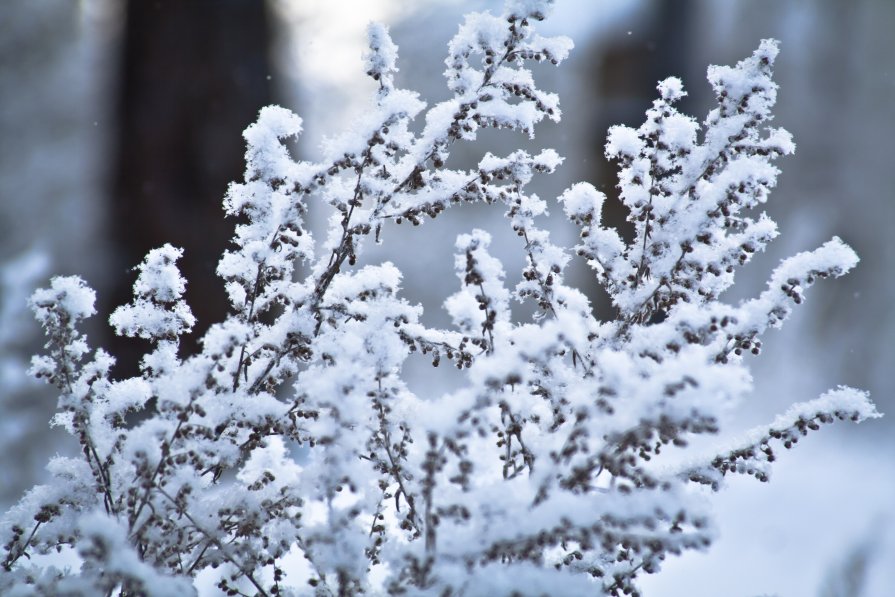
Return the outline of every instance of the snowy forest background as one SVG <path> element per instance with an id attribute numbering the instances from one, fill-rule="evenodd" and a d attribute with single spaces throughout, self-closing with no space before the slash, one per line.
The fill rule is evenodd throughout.
<path id="1" fill-rule="evenodd" d="M 25 309 L 25 298 L 52 273 L 80 274 L 99 291 L 101 315 L 128 299 L 126 273 L 148 249 L 168 241 L 185 247 L 184 273 L 190 283 L 187 296 L 202 327 L 224 310 L 224 294 L 211 272 L 229 234 L 219 206 L 228 182 L 241 178 L 243 144 L 240 134 L 262 106 L 277 101 L 303 116 L 307 129 L 295 153 L 314 158 L 321 137 L 337 133 L 349 114 L 360 110 L 373 83 L 363 77 L 361 58 L 368 20 L 387 22 L 401 51 L 399 78 L 435 101 L 444 93 L 440 67 L 445 45 L 464 12 L 501 6 L 499 2 L 381 0 L 322 2 L 116 2 L 112 0 L 9 0 L 0 23 L 0 399 L 0 503 L 4 508 L 41 476 L 48 456 L 74 447 L 47 425 L 55 400 L 24 376 L 26 357 L 39 346 L 38 329 Z M 743 1 L 711 0 L 561 0 L 543 32 L 571 36 L 577 46 L 565 68 L 538 73 L 563 98 L 563 125 L 543 125 L 535 145 L 558 148 L 567 161 L 538 191 L 551 198 L 574 181 L 586 180 L 610 194 L 615 182 L 602 150 L 607 127 L 619 123 L 637 126 L 651 101 L 657 79 L 681 75 L 690 92 L 682 110 L 703 114 L 710 99 L 704 66 L 735 62 L 768 36 L 783 42 L 776 77 L 780 85 L 776 124 L 792 131 L 799 150 L 781 165 L 783 172 L 769 211 L 780 224 L 781 238 L 749 265 L 736 288 L 737 295 L 754 296 L 779 258 L 815 246 L 836 234 L 856 249 L 862 260 L 855 272 L 813 294 L 783 331 L 769 335 L 763 357 L 752 363 L 757 390 L 726 427 L 732 434 L 768 419 L 786 405 L 842 383 L 869 390 L 882 412 L 895 413 L 893 367 L 895 225 L 895 148 L 895 4 L 886 0 Z M 770 485 L 735 479 L 718 501 L 721 538 L 709 552 L 670 560 L 661 575 L 643 580 L 647 595 L 886 595 L 895 583 L 895 426 L 891 414 L 875 425 L 832 427 L 781 458 Z M 444 215 L 447 224 L 428 229 L 426 255 L 387 254 L 405 273 L 406 296 L 427 306 L 433 325 L 448 317 L 436 307 L 454 283 L 449 260 L 426 257 L 450 254 L 456 232 L 470 227 L 470 209 Z M 135 353 L 133 346 L 114 341 L 99 317 L 89 335 L 122 356 Z M 565 241 L 576 232 L 556 213 L 554 234 Z M 497 238 L 494 253 L 510 265 L 516 257 Z M 486 141 L 499 149 L 502 138 L 495 134 Z M 417 374 L 432 383 L 431 369 Z"/>

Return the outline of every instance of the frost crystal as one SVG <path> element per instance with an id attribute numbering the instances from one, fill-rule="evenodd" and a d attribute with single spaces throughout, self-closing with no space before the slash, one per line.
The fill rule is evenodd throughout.
<path id="1" fill-rule="evenodd" d="M 185 290 L 186 283 L 174 263 L 182 255 L 182 251 L 167 244 L 164 247 L 150 251 L 142 264 L 138 266 L 139 276 L 134 286 L 135 299 L 132 304 L 120 307 L 110 316 L 110 323 L 119 335 L 149 339 L 174 338 L 191 330 L 195 320 L 189 308 L 181 298 Z"/>

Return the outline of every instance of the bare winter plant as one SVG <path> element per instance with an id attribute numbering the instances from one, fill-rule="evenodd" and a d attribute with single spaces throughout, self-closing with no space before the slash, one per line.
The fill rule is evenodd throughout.
<path id="1" fill-rule="evenodd" d="M 83 454 L 51 461 L 51 482 L 31 490 L 2 518 L 2 594 L 175 595 L 194 593 L 197 576 L 229 595 L 438 595 L 637 594 L 637 575 L 656 572 L 667 555 L 709 546 L 714 532 L 705 499 L 732 472 L 766 480 L 777 452 L 826 422 L 880 416 L 863 392 L 843 387 L 800 405 L 731 446 L 680 467 L 661 462 L 660 452 L 685 449 L 689 438 L 718 431 L 720 414 L 751 387 L 741 354 L 760 352 L 762 333 L 781 324 L 815 280 L 845 274 L 858 260 L 839 239 L 781 262 L 760 297 L 731 306 L 718 298 L 734 281 L 734 272 L 778 234 L 774 223 L 758 209 L 776 183 L 775 159 L 795 149 L 787 131 L 767 127 L 777 90 L 770 76 L 778 47 L 770 39 L 734 67 L 711 67 L 707 73 L 718 103 L 701 125 L 674 107 L 684 93 L 680 79 L 664 80 L 641 128 L 610 128 L 606 152 L 619 166 L 620 195 L 636 233 L 630 244 L 600 223 L 604 196 L 588 184 L 577 184 L 558 197 L 561 207 L 582 232 L 574 252 L 555 245 L 537 222 L 548 204 L 524 189 L 535 173 L 551 173 L 563 160 L 552 150 L 484 156 L 471 171 L 446 167 L 453 146 L 490 127 L 532 133 L 538 121 L 560 118 L 557 95 L 538 89 L 526 64 L 563 61 L 573 44 L 566 38 L 544 38 L 533 30 L 552 4 L 547 0 L 508 0 L 502 16 L 470 14 L 450 43 L 445 74 L 453 97 L 428 109 L 415 93 L 394 87 L 396 48 L 383 26 L 370 25 L 366 72 L 380 84 L 372 107 L 346 135 L 330 142 L 323 162 L 293 161 L 282 141 L 300 133 L 302 120 L 283 108 L 267 107 L 246 131 L 246 180 L 229 188 L 224 209 L 240 222 L 219 267 L 233 312 L 206 332 L 199 354 L 179 356 L 178 340 L 194 324 L 176 263 L 182 252 L 168 245 L 150 252 L 139 266 L 133 302 L 116 310 L 109 320 L 119 334 L 150 340 L 139 377 L 113 381 L 107 352 L 90 349 L 77 324 L 93 313 L 94 293 L 78 277 L 59 277 L 33 295 L 31 305 L 47 335 L 47 353 L 34 359 L 32 371 L 61 391 L 55 423 L 77 438 Z M 364 242 L 383 242 L 385 222 L 421 224 L 453 206 L 473 202 L 502 205 L 526 258 L 521 284 L 507 289 L 501 263 L 489 254 L 490 235 L 481 229 L 459 236 L 455 261 L 460 288 L 443 303 L 456 325 L 448 331 L 421 325 L 421 308 L 400 298 L 401 273 L 391 264 L 358 265 Z M 445 396 L 416 396 L 401 378 L 404 361 L 420 354 L 455 366 L 465 385 Z M 591 266 L 618 310 L 614 321 L 598 321 L 585 295 L 564 283 L 563 271 L 575 252 Z M 318 249 L 303 221 L 311 200 L 333 208 L 328 230 Z M 538 309 L 532 321 L 514 321 L 509 301 L 532 301 Z M 54 567 L 53 551 L 76 553 L 79 566 Z M 415 134 L 408 124 L 423 113 L 426 124 Z"/>

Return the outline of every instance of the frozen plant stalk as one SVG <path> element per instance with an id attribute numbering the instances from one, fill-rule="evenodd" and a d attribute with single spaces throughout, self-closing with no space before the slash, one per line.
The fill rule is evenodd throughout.
<path id="1" fill-rule="evenodd" d="M 552 172 L 563 160 L 552 150 L 484 156 L 472 171 L 446 167 L 452 148 L 486 128 L 507 128 L 531 135 L 541 119 L 560 120 L 558 97 L 537 87 L 528 63 L 561 63 L 573 45 L 567 38 L 544 38 L 533 30 L 551 6 L 547 0 L 509 0 L 502 15 L 470 14 L 450 43 L 445 73 L 453 98 L 428 108 L 415 93 L 395 87 L 397 48 L 382 25 L 370 25 L 366 72 L 380 84 L 371 107 L 345 135 L 329 143 L 323 162 L 293 161 L 282 142 L 301 132 L 301 119 L 281 107 L 266 107 L 247 131 L 245 181 L 231 186 L 224 203 L 227 214 L 241 219 L 218 268 L 231 302 L 231 314 L 206 332 L 199 354 L 180 356 L 177 339 L 194 325 L 176 263 L 182 253 L 169 245 L 151 252 L 139 269 L 134 301 L 110 317 L 118 333 L 152 341 L 139 377 L 110 380 L 111 356 L 90 348 L 76 325 L 93 312 L 93 294 L 79 278 L 56 278 L 32 297 L 32 306 L 48 335 L 47 355 L 34 358 L 33 372 L 60 388 L 58 422 L 79 440 L 83 456 L 52 460 L 50 483 L 33 489 L 3 517 L 0 589 L 4 594 L 188 594 L 198 573 L 216 568 L 219 589 L 226 594 L 305 595 L 637 594 L 637 575 L 657 572 L 666 555 L 709 546 L 714 533 L 704 499 L 692 484 L 720 487 L 727 473 L 746 473 L 766 481 L 778 448 L 837 418 L 859 420 L 880 416 L 863 392 L 843 387 L 798 406 L 715 457 L 672 472 L 651 462 L 663 449 L 685 449 L 691 436 L 717 432 L 721 410 L 750 390 L 742 353 L 758 353 L 766 328 L 780 325 L 816 279 L 842 275 L 857 263 L 857 256 L 838 239 L 781 263 L 761 296 L 734 306 L 718 300 L 739 267 L 777 235 L 776 225 L 759 209 L 777 180 L 776 159 L 795 149 L 787 131 L 767 127 L 777 90 L 771 76 L 778 46 L 769 39 L 737 66 L 708 69 L 718 104 L 701 125 L 674 106 L 685 93 L 680 79 L 664 80 L 641 128 L 610 128 L 606 152 L 619 166 L 619 187 L 636 235 L 630 244 L 600 222 L 605 197 L 588 184 L 577 184 L 558 197 L 564 212 L 582 231 L 574 251 L 555 245 L 537 223 L 548 203 L 524 189 L 535 174 Z M 444 301 L 455 327 L 435 330 L 420 324 L 421 308 L 400 298 L 401 273 L 391 264 L 362 264 L 364 242 L 386 242 L 385 222 L 421 224 L 453 206 L 474 202 L 502 205 L 526 260 L 520 284 L 509 289 L 486 230 L 473 230 L 456 241 L 457 292 Z M 418 354 L 455 365 L 466 385 L 447 396 L 416 396 L 400 377 L 404 361 Z M 576 253 L 590 264 L 617 307 L 617 319 L 599 322 L 584 294 L 564 283 L 564 269 Z M 318 252 L 303 219 L 311 200 L 331 207 L 329 228 Z M 72 547 L 83 561 L 79 570 L 49 568 L 29 556 Z M 508 308 L 512 300 L 533 301 L 538 309 L 533 321 L 515 321 Z M 420 116 L 426 121 L 418 134 L 407 125 Z M 295 446 L 305 447 L 307 458 L 295 459 Z"/>

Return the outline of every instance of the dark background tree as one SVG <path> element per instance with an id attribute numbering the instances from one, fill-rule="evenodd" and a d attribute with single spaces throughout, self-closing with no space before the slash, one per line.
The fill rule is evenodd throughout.
<path id="1" fill-rule="evenodd" d="M 242 178 L 244 144 L 240 134 L 262 106 L 272 103 L 269 53 L 271 30 L 265 2 L 238 0 L 140 0 L 127 3 L 123 35 L 117 112 L 118 126 L 111 203 L 113 272 L 131 268 L 140 262 L 147 251 L 168 242 L 185 250 L 180 264 L 188 282 L 186 297 L 198 320 L 193 338 L 198 337 L 211 322 L 221 320 L 227 305 L 214 269 L 234 225 L 222 218 L 221 202 L 230 181 Z M 132 374 L 140 346 L 135 341 L 110 337 L 109 347 L 119 359 L 118 374 Z M 110 277 L 115 284 L 100 311 L 105 315 L 130 299 L 134 275 Z M 193 348 L 187 340 L 185 350 Z"/>
<path id="2" fill-rule="evenodd" d="M 703 76 L 694 59 L 691 39 L 693 0 L 664 0 L 660 2 L 647 2 L 640 9 L 636 30 L 611 32 L 609 41 L 601 46 L 589 48 L 588 75 L 582 79 L 591 82 L 586 92 L 599 100 L 599 109 L 592 110 L 586 170 L 582 176 L 613 199 L 618 198 L 616 165 L 603 158 L 607 129 L 617 123 L 637 128 L 642 121 L 644 112 L 650 107 L 656 96 L 655 83 L 670 76 L 678 76 L 687 82 L 700 80 Z M 626 219 L 628 214 L 620 200 L 611 200 L 604 207 L 604 221 L 622 232 L 629 238 L 633 237 L 633 229 Z M 589 295 L 601 313 L 610 313 L 612 308 L 607 295 L 597 284 L 591 284 Z M 704 88 L 694 85 L 679 105 L 684 113 L 694 113 L 697 104 L 692 95 L 700 96 Z"/>

